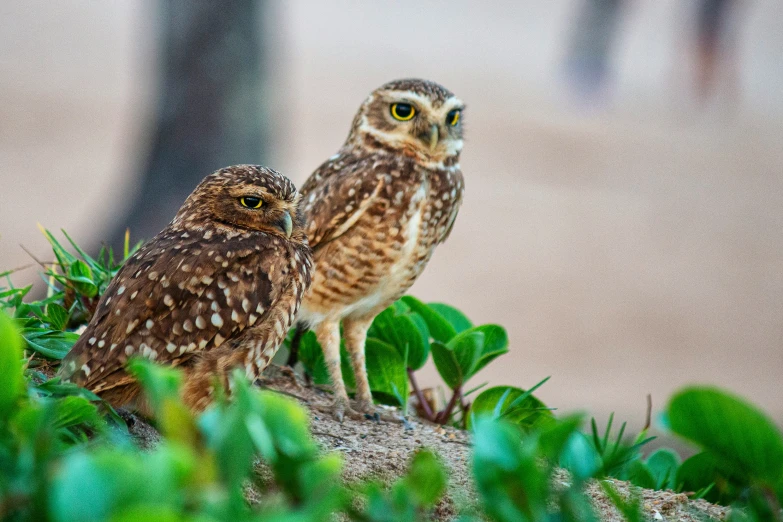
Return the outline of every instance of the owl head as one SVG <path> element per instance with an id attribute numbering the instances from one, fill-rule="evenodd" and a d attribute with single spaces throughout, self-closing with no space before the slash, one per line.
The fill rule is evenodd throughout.
<path id="1" fill-rule="evenodd" d="M 305 237 L 303 229 L 304 218 L 299 209 L 300 196 L 292 182 L 285 176 L 270 168 L 254 165 L 237 165 L 223 168 L 205 177 L 187 199 L 176 215 L 171 225 L 184 230 L 203 230 L 207 227 L 212 227 L 217 231 L 260 231 L 294 241 L 303 241 Z"/>
<path id="2" fill-rule="evenodd" d="M 463 117 L 464 104 L 448 90 L 436 83 L 420 79 L 404 79 L 390 82 L 373 91 L 360 108 L 354 120 L 347 144 L 378 149 L 386 149 L 431 162 L 456 163 L 463 146 Z"/>

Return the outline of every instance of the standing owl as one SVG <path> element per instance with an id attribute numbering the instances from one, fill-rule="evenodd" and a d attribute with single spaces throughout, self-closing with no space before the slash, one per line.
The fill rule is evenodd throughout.
<path id="1" fill-rule="evenodd" d="M 341 149 L 314 172 L 302 187 L 306 228 L 315 261 L 313 284 L 303 301 L 298 330 L 313 329 L 323 350 L 334 389 L 333 413 L 340 420 L 346 415 L 356 418 L 362 415 L 350 407 L 340 368 L 340 325 L 342 321 L 346 346 L 356 378 L 356 396 L 359 411 L 371 414 L 374 410 L 365 365 L 364 349 L 367 331 L 376 315 L 404 294 L 422 272 L 437 246 L 447 238 L 452 228 L 463 196 L 464 186 L 459 160 L 463 142 L 463 103 L 444 87 L 426 80 L 406 79 L 387 83 L 370 94 L 355 116 L 348 138 Z"/>
<path id="2" fill-rule="evenodd" d="M 127 360 L 135 355 L 184 369 L 185 376 L 183 399 L 188 406 L 199 412 L 210 402 L 215 379 L 226 387 L 229 372 L 241 367 L 252 380 L 268 365 L 293 322 L 303 296 L 311 281 L 312 259 L 298 206 L 300 198 L 292 182 L 278 172 L 259 166 L 243 165 L 225 168 L 206 177 L 189 196 L 171 223 L 126 262 L 106 289 L 89 324 L 63 362 L 61 376 L 96 393 L 115 406 L 134 405 L 139 386 L 125 370 Z M 143 402 L 134 406 L 143 410 Z"/>

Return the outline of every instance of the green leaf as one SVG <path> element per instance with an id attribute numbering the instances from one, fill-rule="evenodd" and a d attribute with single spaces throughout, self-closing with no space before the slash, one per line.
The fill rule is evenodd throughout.
<path id="1" fill-rule="evenodd" d="M 0 421 L 5 421 L 13 410 L 23 390 L 22 355 L 21 337 L 16 330 L 12 321 L 4 312 L 0 311 L 0 381 L 4 384 L 0 385 Z"/>
<path id="2" fill-rule="evenodd" d="M 548 505 L 550 494 L 550 471 L 541 466 L 537 450 L 538 446 L 535 438 L 523 442 L 520 430 L 511 424 L 503 421 L 496 421 L 483 417 L 478 417 L 474 423 L 473 452 L 473 471 L 476 485 L 483 507 L 490 519 L 499 522 L 548 520 Z"/>
<path id="3" fill-rule="evenodd" d="M 332 384 L 322 349 L 313 331 L 308 331 L 303 335 L 300 345 L 299 359 L 302 363 L 307 374 L 312 378 L 314 383 L 318 385 L 328 385 Z M 344 383 L 347 389 L 351 390 L 355 388 L 355 380 L 351 366 L 349 357 L 345 349 L 343 340 L 341 338 L 341 371 Z"/>
<path id="4" fill-rule="evenodd" d="M 368 335 L 395 347 L 406 362 L 406 366 L 416 370 L 425 364 L 429 354 L 429 333 L 423 334 L 421 330 L 422 324 L 426 333 L 426 323 L 418 315 L 409 313 L 400 315 L 396 314 L 395 307 L 391 306 L 376 317 Z"/>
<path id="5" fill-rule="evenodd" d="M 447 343 L 447 347 L 452 350 L 455 356 L 463 377 L 463 382 L 466 382 L 474 373 L 475 368 L 482 354 L 484 343 L 484 333 L 470 329 L 458 334 Z"/>
<path id="6" fill-rule="evenodd" d="M 418 504 L 426 508 L 434 506 L 441 497 L 445 491 L 447 483 L 447 477 L 443 466 L 434 454 L 428 451 L 424 450 L 416 453 L 413 458 L 408 472 L 403 481 L 406 487 L 415 498 Z"/>
<path id="7" fill-rule="evenodd" d="M 72 332 L 66 332 L 54 331 L 44 328 L 26 328 L 22 330 L 22 334 L 28 346 L 28 348 L 47 358 L 58 360 L 63 359 L 78 339 L 79 335 Z"/>
<path id="8" fill-rule="evenodd" d="M 433 310 L 439 314 L 450 323 L 457 333 L 467 330 L 473 326 L 470 320 L 459 310 L 449 305 L 441 303 L 428 303 L 428 306 Z"/>
<path id="9" fill-rule="evenodd" d="M 323 352 L 313 331 L 308 331 L 301 337 L 299 352 L 299 360 L 303 365 L 307 374 L 311 376 L 315 384 L 320 385 L 331 383 L 328 371 L 325 362 Z"/>
<path id="10" fill-rule="evenodd" d="M 661 448 L 652 453 L 647 459 L 645 463 L 654 480 L 652 488 L 657 490 L 670 489 L 674 489 L 676 485 L 677 470 L 681 462 L 679 455 L 670 449 L 665 448 Z"/>
<path id="11" fill-rule="evenodd" d="M 77 259 L 69 266 L 67 279 L 71 282 L 76 291 L 80 294 L 90 298 L 95 297 L 98 293 L 98 288 L 93 279 L 92 269 L 82 260 Z"/>
<path id="12" fill-rule="evenodd" d="M 433 309 L 412 296 L 406 295 L 401 298 L 401 301 L 407 305 L 411 310 L 421 316 L 427 325 L 429 333 L 434 339 L 442 343 L 448 343 L 457 333 L 456 329 L 446 319 Z"/>
<path id="13" fill-rule="evenodd" d="M 473 330 L 480 332 L 484 335 L 484 340 L 482 350 L 478 361 L 473 370 L 473 374 L 478 372 L 493 360 L 499 356 L 508 352 L 508 337 L 505 328 L 498 325 L 489 324 L 476 327 Z"/>
<path id="14" fill-rule="evenodd" d="M 710 502 L 727 505 L 734 501 L 742 491 L 747 489 L 747 481 L 741 477 L 729 475 L 722 466 L 721 460 L 705 450 L 685 460 L 678 468 L 675 481 L 677 491 L 693 492 L 692 498 L 703 498 Z"/>
<path id="15" fill-rule="evenodd" d="M 740 398 L 717 388 L 709 387 L 688 387 L 676 394 L 671 400 L 668 407 L 669 423 L 673 431 L 719 456 L 722 465 L 739 474 L 773 484 L 780 480 L 783 463 L 783 437 L 774 423 L 759 409 Z"/>
<path id="16" fill-rule="evenodd" d="M 57 303 L 51 302 L 46 307 L 46 315 L 51 326 L 56 330 L 64 330 L 68 322 L 70 314 L 68 312 L 64 307 Z"/>
<path id="17" fill-rule="evenodd" d="M 430 334 L 426 322 L 421 316 L 415 313 L 410 313 L 405 315 L 416 329 L 419 339 L 421 339 L 421 343 L 414 341 L 409 344 L 407 366 L 415 371 L 420 369 L 424 366 L 430 355 Z M 413 336 L 410 332 L 406 335 Z"/>
<path id="18" fill-rule="evenodd" d="M 645 463 L 637 459 L 630 462 L 627 467 L 625 478 L 634 485 L 642 488 L 655 490 L 662 488 L 657 487 L 657 481 L 650 469 Z"/>
<path id="19" fill-rule="evenodd" d="M 406 406 L 408 395 L 408 378 L 404 359 L 394 347 L 376 339 L 368 338 L 365 347 L 366 365 L 371 390 L 378 400 L 384 403 L 402 406 Z"/>
<path id="20" fill-rule="evenodd" d="M 584 480 L 593 477 L 601 469 L 602 463 L 600 457 L 583 433 L 573 432 L 564 447 L 559 459 L 559 464 L 564 468 L 570 471 L 574 477 L 580 480 Z"/>
<path id="21" fill-rule="evenodd" d="M 88 425 L 92 427 L 103 427 L 105 422 L 99 413 L 95 405 L 85 398 L 77 396 L 68 396 L 60 399 L 56 402 L 56 417 L 54 422 L 55 428 L 68 428 L 82 424 Z"/>
<path id="22" fill-rule="evenodd" d="M 551 421 L 552 415 L 543 402 L 522 389 L 509 386 L 498 386 L 487 389 L 477 396 L 471 407 L 471 414 L 468 419 L 468 427 L 472 426 L 473 419 L 482 416 L 488 416 L 494 418 L 502 418 L 518 426 L 525 431 L 529 431 L 537 427 L 542 426 Z"/>
<path id="23" fill-rule="evenodd" d="M 441 377 L 444 381 L 452 390 L 462 386 L 463 382 L 463 375 L 458 361 L 453 351 L 445 345 L 437 341 L 433 341 L 431 345 L 431 351 L 435 365 Z"/>

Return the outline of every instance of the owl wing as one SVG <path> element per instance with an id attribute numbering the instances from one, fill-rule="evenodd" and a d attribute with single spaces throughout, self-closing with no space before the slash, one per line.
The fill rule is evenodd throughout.
<path id="1" fill-rule="evenodd" d="M 250 247 L 247 240 L 211 243 L 203 238 L 189 238 L 187 233 L 168 233 L 164 231 L 130 259 L 126 263 L 107 288 L 88 327 L 63 362 L 62 376 L 97 393 L 134 381 L 123 370 L 129 357 L 139 356 L 173 365 L 181 365 L 196 354 L 220 346 L 223 342 L 264 319 L 280 296 L 279 273 L 274 275 L 275 246 L 254 242 Z"/>
<path id="2" fill-rule="evenodd" d="M 307 223 L 307 233 L 310 246 L 314 251 L 348 231 L 371 206 L 387 201 L 382 195 L 390 198 L 391 178 L 386 164 L 380 164 L 369 159 L 361 159 L 345 154 L 338 154 L 327 161 L 312 174 L 302 187 L 303 205 Z"/>

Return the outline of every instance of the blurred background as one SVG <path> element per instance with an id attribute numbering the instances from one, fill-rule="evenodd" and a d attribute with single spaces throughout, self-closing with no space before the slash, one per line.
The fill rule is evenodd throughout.
<path id="1" fill-rule="evenodd" d="M 51 255 L 35 224 L 66 230 L 80 243 L 97 249 L 103 240 L 115 245 L 127 225 L 134 238 L 148 238 L 165 226 L 197 181 L 221 165 L 258 162 L 279 169 L 299 184 L 343 143 L 356 109 L 371 90 L 394 78 L 423 77 L 442 83 L 467 102 L 465 148 L 461 159 L 467 186 L 465 202 L 450 239 L 439 250 L 411 293 L 427 301 L 445 301 L 465 311 L 477 323 L 496 322 L 508 327 L 512 350 L 476 378 L 527 388 L 549 374 L 552 378 L 538 395 L 560 411 L 586 410 L 604 419 L 611 410 L 637 428 L 643 423 L 648 392 L 658 410 L 676 387 L 695 382 L 723 385 L 761 405 L 783 423 L 783 26 L 783 4 L 778 0 L 592 0 L 467 2 L 255 1 L 132 1 L 126 2 L 7 0 L 0 4 L 0 269 L 30 265 L 30 253 L 47 261 Z M 32 266 L 13 275 L 17 284 L 40 281 Z M 422 384 L 436 384 L 435 369 L 427 368 Z"/>

